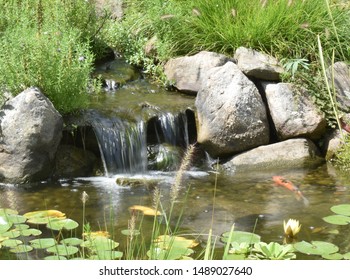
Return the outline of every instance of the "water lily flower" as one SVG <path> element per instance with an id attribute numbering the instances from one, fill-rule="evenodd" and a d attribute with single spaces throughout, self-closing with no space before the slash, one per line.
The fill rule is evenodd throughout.
<path id="1" fill-rule="evenodd" d="M 285 234 L 290 237 L 295 237 L 299 232 L 301 228 L 301 226 L 298 220 L 293 219 L 289 219 L 287 222 L 283 221 L 284 229 Z"/>

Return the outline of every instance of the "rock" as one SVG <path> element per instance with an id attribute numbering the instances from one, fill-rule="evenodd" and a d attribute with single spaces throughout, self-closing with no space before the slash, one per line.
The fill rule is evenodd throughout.
<path id="1" fill-rule="evenodd" d="M 96 10 L 98 14 L 99 15 L 103 17 L 104 16 L 106 11 L 109 12 L 112 19 L 122 19 L 122 18 L 124 14 L 124 3 L 123 5 L 124 0 L 95 0 Z"/>
<path id="2" fill-rule="evenodd" d="M 309 165 L 318 163 L 322 161 L 319 151 L 315 144 L 311 140 L 300 138 L 295 139 L 291 139 L 273 144 L 259 147 L 235 156 L 221 166 L 223 170 L 231 172 L 240 171 L 259 171 L 273 169 L 280 169 L 301 168 Z"/>
<path id="3" fill-rule="evenodd" d="M 322 151 L 326 160 L 328 161 L 333 159 L 336 154 L 340 149 L 343 145 L 344 142 L 341 134 L 340 133 L 339 129 L 335 129 L 327 133 L 326 133 L 323 140 Z M 349 133 L 344 130 L 342 130 L 342 131 L 344 137 Z"/>
<path id="4" fill-rule="evenodd" d="M 0 176 L 1 180 L 11 183 L 20 183 L 45 179 L 51 175 L 57 148 L 61 139 L 63 126 L 62 116 L 56 110 L 48 98 L 43 95 L 38 88 L 29 88 L 14 98 L 7 102 L 1 111 L 0 116 Z"/>
<path id="5" fill-rule="evenodd" d="M 268 84 L 265 88 L 266 97 L 271 117 L 275 126 L 278 137 L 281 140 L 303 136 L 314 140 L 318 139 L 326 132 L 326 121 L 323 115 L 314 104 L 306 90 L 297 91 L 292 84 L 284 83 L 279 83 L 277 84 Z"/>
<path id="6" fill-rule="evenodd" d="M 195 103 L 197 110 L 197 115 L 198 143 L 213 157 L 221 157 L 244 151 L 255 147 L 269 143 L 269 125 L 267 119 L 265 106 L 256 86 L 243 74 L 233 62 L 228 62 L 223 66 L 214 68 L 209 71 L 206 79 L 197 95 Z"/>
<path id="7" fill-rule="evenodd" d="M 144 187 L 150 190 L 155 189 L 153 188 L 157 187 L 160 182 L 161 181 L 157 179 L 139 178 L 127 178 L 121 177 L 116 179 L 116 183 L 121 186 L 136 187 Z"/>
<path id="8" fill-rule="evenodd" d="M 239 47 L 234 54 L 234 58 L 237 62 L 239 69 L 248 76 L 263 80 L 267 80 L 276 81 L 280 79 L 280 74 L 284 72 L 283 67 L 279 64 L 278 60 L 273 57 L 254 50 L 243 47 Z"/>
<path id="9" fill-rule="evenodd" d="M 93 175 L 94 165 L 97 159 L 95 155 L 90 151 L 79 148 L 69 145 L 60 145 L 58 148 L 55 165 L 55 176 L 61 178 L 71 178 L 76 177 L 91 176 Z"/>
<path id="10" fill-rule="evenodd" d="M 343 112 L 350 113 L 350 73 L 349 66 L 344 62 L 336 62 L 333 67 L 334 71 L 334 84 L 337 95 L 338 106 Z M 332 71 L 331 67 L 330 67 L 327 72 L 328 72 L 328 76 L 332 78 Z M 330 78 L 329 79 L 330 84 L 332 84 L 332 79 Z"/>
<path id="11" fill-rule="evenodd" d="M 164 68 L 164 72 L 167 78 L 179 91 L 186 92 L 192 94 L 196 94 L 200 88 L 203 78 L 206 74 L 211 68 L 224 65 L 230 59 L 224 55 L 212 52 L 203 51 L 193 56 L 188 56 L 171 59 L 165 64 Z"/>
<path id="12" fill-rule="evenodd" d="M 165 144 L 151 145 L 147 146 L 148 154 L 148 169 L 150 170 L 173 171 L 177 170 L 180 165 L 183 152 L 180 147 L 167 144 L 163 143 Z"/>

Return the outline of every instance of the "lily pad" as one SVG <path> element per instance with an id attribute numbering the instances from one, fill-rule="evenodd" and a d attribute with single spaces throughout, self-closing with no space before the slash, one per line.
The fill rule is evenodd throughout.
<path id="1" fill-rule="evenodd" d="M 16 238 L 20 236 L 21 235 L 20 231 L 14 229 L 9 231 L 8 231 L 4 233 L 2 233 L 2 236 L 6 236 L 10 238 Z"/>
<path id="2" fill-rule="evenodd" d="M 156 246 L 163 249 L 176 248 L 192 248 L 196 247 L 199 243 L 195 240 L 191 239 L 184 238 L 186 237 L 176 236 L 162 235 L 153 241 L 157 244 Z"/>
<path id="3" fill-rule="evenodd" d="M 343 255 L 344 259 L 349 260 L 350 260 L 350 252 L 347 253 Z"/>
<path id="4" fill-rule="evenodd" d="M 326 254 L 322 255 L 322 258 L 329 260 L 339 260 L 343 259 L 344 256 L 342 254 L 338 253 L 335 253 L 331 254 Z"/>
<path id="5" fill-rule="evenodd" d="M 43 259 L 45 260 L 67 260 L 67 258 L 63 256 L 55 255 L 51 256 L 48 256 Z"/>
<path id="6" fill-rule="evenodd" d="M 322 219 L 328 223 L 336 225 L 346 225 L 350 223 L 350 217 L 341 215 L 331 215 L 323 218 Z"/>
<path id="7" fill-rule="evenodd" d="M 147 255 L 150 259 L 161 260 L 176 260 L 180 259 L 184 256 L 188 256 L 194 253 L 193 249 L 187 248 L 177 248 L 175 247 L 170 249 L 153 248 L 153 252 L 152 250 L 147 251 Z"/>
<path id="8" fill-rule="evenodd" d="M 105 251 L 112 250 L 119 246 L 119 243 L 116 242 L 108 238 L 104 237 L 96 237 L 96 238 L 85 241 L 81 244 L 82 247 L 86 247 L 89 249 L 93 251 Z"/>
<path id="9" fill-rule="evenodd" d="M 28 229 L 31 227 L 29 225 L 25 224 L 16 224 L 15 226 L 15 230 L 21 231 L 22 230 Z"/>
<path id="10" fill-rule="evenodd" d="M 1 216 L 0 217 L 0 234 L 7 232 L 11 227 L 12 227 L 13 223 L 6 220 Z"/>
<path id="11" fill-rule="evenodd" d="M 75 254 L 80 250 L 76 247 L 72 246 L 61 245 L 57 245 L 46 249 L 47 252 L 56 254 L 60 256 L 67 256 Z"/>
<path id="12" fill-rule="evenodd" d="M 234 231 L 232 235 L 232 237 L 230 241 L 228 240 L 230 235 L 230 232 L 226 232 L 222 234 L 222 239 L 221 237 L 222 242 L 226 242 L 224 243 L 231 242 L 229 243 L 235 242 L 239 244 L 241 243 L 245 243 L 252 244 L 260 242 L 261 237 L 258 235 L 253 233 L 241 231 Z"/>
<path id="13" fill-rule="evenodd" d="M 74 238 L 67 238 L 60 241 L 60 243 L 65 245 L 68 246 L 79 246 L 83 241 L 82 239 L 76 238 L 72 237 Z"/>
<path id="14" fill-rule="evenodd" d="M 2 244 L 3 246 L 8 247 L 17 247 L 19 245 L 23 244 L 23 242 L 19 240 L 13 239 L 9 239 L 2 242 Z"/>
<path id="15" fill-rule="evenodd" d="M 25 230 L 24 230 L 20 232 L 22 236 L 37 236 L 42 234 L 42 232 L 41 231 L 37 229 L 30 228 Z"/>
<path id="16" fill-rule="evenodd" d="M 71 230 L 76 228 L 80 225 L 75 221 L 67 218 L 68 219 L 50 219 L 47 225 L 47 228 L 54 230 L 63 230 L 61 229 Z"/>
<path id="17" fill-rule="evenodd" d="M 350 204 L 339 204 L 341 205 L 336 205 L 330 208 L 332 212 L 336 213 L 337 214 L 348 216 L 350 216 Z"/>
<path id="18" fill-rule="evenodd" d="M 25 253 L 29 252 L 33 250 L 33 247 L 32 247 L 28 245 L 24 245 L 22 244 L 12 248 L 11 247 L 10 252 L 15 253 Z"/>
<path id="19" fill-rule="evenodd" d="M 56 245 L 56 240 L 53 238 L 41 238 L 39 239 L 31 240 L 30 243 L 33 248 L 38 249 L 45 249 L 53 246 Z"/>
<path id="20" fill-rule="evenodd" d="M 96 251 L 96 254 L 89 257 L 90 260 L 110 260 L 121 259 L 123 255 L 123 253 L 119 251 L 113 251 L 109 250 L 107 251 Z"/>
<path id="21" fill-rule="evenodd" d="M 27 223 L 38 224 L 46 224 L 49 222 L 50 218 L 62 219 L 66 219 L 65 214 L 57 210 L 44 210 L 42 211 L 37 211 L 29 212 L 23 215 L 25 217 L 28 219 Z"/>
<path id="22" fill-rule="evenodd" d="M 331 243 L 322 241 L 311 241 L 311 243 L 309 243 L 305 241 L 304 241 L 299 242 L 294 244 L 294 248 L 298 251 L 305 254 L 312 255 L 329 255 L 338 252 L 339 248 L 335 245 Z"/>

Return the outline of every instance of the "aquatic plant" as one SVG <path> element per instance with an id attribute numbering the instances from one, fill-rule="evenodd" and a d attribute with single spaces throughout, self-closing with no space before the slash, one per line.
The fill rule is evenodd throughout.
<path id="1" fill-rule="evenodd" d="M 298 220 L 293 219 L 289 219 L 287 222 L 287 224 L 284 220 L 283 223 L 284 231 L 286 236 L 289 237 L 293 238 L 294 237 L 300 232 L 301 226 Z"/>

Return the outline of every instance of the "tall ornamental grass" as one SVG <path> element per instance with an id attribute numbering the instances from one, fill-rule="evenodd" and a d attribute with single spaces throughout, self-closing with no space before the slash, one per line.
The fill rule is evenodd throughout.
<path id="1" fill-rule="evenodd" d="M 68 113 L 87 106 L 88 100 L 87 90 L 93 83 L 90 77 L 93 67 L 94 56 L 93 52 L 95 35 L 98 30 L 98 19 L 92 2 L 81 0 L 0 0 L 0 58 L 0 93 L 9 92 L 14 96 L 26 88 L 32 86 L 37 86 L 47 95 L 57 109 L 62 113 Z"/>

